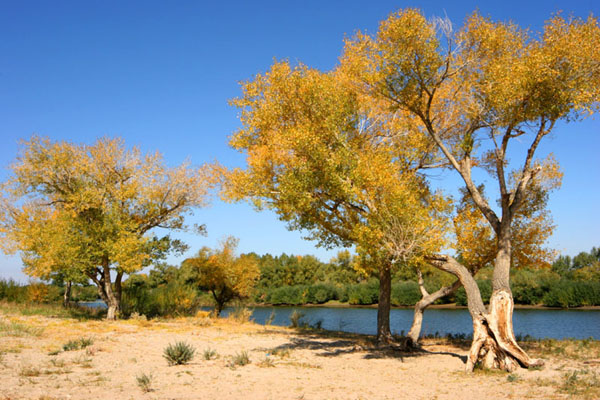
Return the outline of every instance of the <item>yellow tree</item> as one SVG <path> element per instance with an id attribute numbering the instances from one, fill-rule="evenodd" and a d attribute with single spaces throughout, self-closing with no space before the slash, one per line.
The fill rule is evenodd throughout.
<path id="1" fill-rule="evenodd" d="M 494 256 L 493 289 L 489 309 L 485 308 L 474 280 L 468 269 L 449 256 L 431 256 L 431 263 L 458 276 L 469 295 L 469 307 L 474 323 L 474 338 L 467 364 L 468 371 L 480 360 L 487 366 L 511 370 L 519 364 L 527 367 L 540 362 L 530 358 L 516 343 L 512 326 L 513 301 L 509 283 L 516 217 L 536 178 L 551 185 L 561 176 L 557 164 L 552 158 L 537 160 L 536 155 L 540 142 L 551 133 L 557 121 L 573 121 L 587 116 L 598 110 L 600 81 L 600 31 L 597 20 L 591 16 L 586 20 L 556 16 L 547 21 L 543 32 L 535 36 L 513 24 L 492 22 L 476 13 L 470 16 L 458 33 L 447 20 L 427 20 L 419 10 L 401 10 L 381 23 L 378 33 L 373 37 L 361 34 L 347 42 L 340 66 L 351 76 L 357 90 L 377 100 L 386 102 L 396 118 L 416 124 L 444 157 L 448 167 L 457 172 L 464 182 L 470 197 L 493 231 L 496 243 Z M 499 195 L 497 208 L 492 206 L 479 190 L 472 173 L 475 167 L 483 167 L 496 180 Z M 509 158 L 509 151 L 518 155 L 518 142 L 529 141 L 520 164 Z"/>
<path id="2" fill-rule="evenodd" d="M 25 272 L 32 276 L 46 278 L 57 272 L 84 274 L 97 285 L 99 295 L 108 305 L 107 319 L 115 319 L 120 312 L 121 282 L 124 274 L 130 274 L 140 270 L 154 258 L 163 257 L 168 250 L 180 248 L 181 243 L 167 236 L 157 237 L 153 228 L 185 229 L 184 217 L 192 208 L 204 205 L 210 187 L 206 168 L 196 169 L 184 165 L 174 168 L 164 167 L 159 153 L 142 155 L 138 149 L 127 150 L 122 140 L 103 138 L 90 145 L 81 145 L 65 142 L 53 142 L 48 139 L 35 136 L 22 143 L 22 152 L 11 167 L 12 175 L 3 183 L 0 207 L 0 244 L 5 252 L 20 252 L 25 266 Z"/>
<path id="3" fill-rule="evenodd" d="M 219 249 L 213 250 L 207 247 L 202 248 L 195 257 L 186 259 L 182 264 L 188 281 L 190 281 L 201 289 L 210 291 L 215 302 L 215 315 L 220 315 L 226 304 L 235 299 L 243 299 L 249 297 L 260 276 L 260 271 L 256 259 L 250 255 L 236 256 L 235 251 L 239 242 L 237 238 L 227 237 L 222 243 Z"/>
<path id="4" fill-rule="evenodd" d="M 388 342 L 391 338 L 389 319 L 392 268 L 414 257 L 440 248 L 444 227 L 443 217 L 448 205 L 443 197 L 430 192 L 424 180 L 413 171 L 423 157 L 415 146 L 406 146 L 403 142 L 415 140 L 411 135 L 389 141 L 382 138 L 395 124 L 392 120 L 382 124 L 369 117 L 370 109 L 361 109 L 361 98 L 337 73 L 325 73 L 300 65 L 292 68 L 287 62 L 277 62 L 265 73 L 242 85 L 243 95 L 232 103 L 241 109 L 242 129 L 231 138 L 231 146 L 246 153 L 248 167 L 227 172 L 223 197 L 235 200 L 250 199 L 258 208 L 267 207 L 273 209 L 291 228 L 308 232 L 307 237 L 327 247 L 355 245 L 367 262 L 362 264 L 366 273 L 378 273 L 380 284 L 377 336 L 379 341 Z M 396 250 L 392 255 L 386 236 L 390 220 L 395 226 L 404 228 L 401 235 L 396 235 Z"/>

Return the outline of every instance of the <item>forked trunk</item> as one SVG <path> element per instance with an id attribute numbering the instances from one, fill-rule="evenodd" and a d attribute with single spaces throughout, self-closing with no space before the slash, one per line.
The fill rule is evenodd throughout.
<path id="1" fill-rule="evenodd" d="M 391 297 L 391 270 L 389 266 L 384 266 L 379 271 L 379 294 L 377 316 L 377 342 L 380 344 L 390 344 L 393 340 L 390 329 L 390 319 Z"/>
<path id="2" fill-rule="evenodd" d="M 425 288 L 421 270 L 418 271 L 419 285 L 421 290 L 422 298 L 415 304 L 414 311 L 413 322 L 410 330 L 408 333 L 408 337 L 410 340 L 410 345 L 414 346 L 418 345 L 419 338 L 421 333 L 423 316 L 425 309 L 436 301 L 455 292 L 461 285 L 461 284 L 459 279 L 450 286 L 445 286 L 433 293 L 429 294 Z"/>
<path id="3" fill-rule="evenodd" d="M 500 289 L 494 289 L 490 300 L 489 311 L 484 308 L 479 289 L 472 275 L 465 267 L 449 256 L 431 257 L 430 263 L 440 269 L 451 273 L 458 277 L 466 291 L 468 306 L 473 322 L 473 341 L 469 353 L 465 369 L 469 372 L 474 369 L 475 365 L 480 364 L 487 368 L 494 368 L 513 371 L 519 364 L 524 367 L 541 366 L 544 361 L 530 358 L 518 345 L 515 338 L 512 325 L 513 299 L 510 290 Z M 499 281 L 509 282 L 503 279 Z"/>
<path id="4" fill-rule="evenodd" d="M 504 290 L 494 291 L 490 299 L 489 312 L 482 318 L 473 318 L 473 325 L 474 329 L 472 346 L 469 352 L 467 363 L 467 371 L 471 371 L 478 362 L 485 368 L 492 369 L 500 369 L 508 371 L 513 371 L 520 365 L 527 368 L 544 365 L 543 360 L 533 359 L 517 344 L 512 325 L 513 301 L 511 293 Z"/>

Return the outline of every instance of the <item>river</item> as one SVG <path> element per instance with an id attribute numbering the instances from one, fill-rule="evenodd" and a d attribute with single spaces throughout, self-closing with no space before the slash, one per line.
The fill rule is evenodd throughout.
<path id="1" fill-rule="evenodd" d="M 593 338 L 600 341 L 600 310 L 581 310 L 533 309 L 515 309 L 513 317 L 514 330 L 517 337 L 550 338 L 558 339 L 571 338 L 580 339 Z M 274 313 L 273 325 L 290 326 L 290 316 L 295 310 L 303 314 L 301 321 L 313 326 L 319 324 L 323 329 L 366 334 L 376 334 L 376 308 L 328 307 L 286 307 L 259 306 L 250 308 L 253 310 L 252 318 L 256 323 L 263 324 Z M 430 309 L 425 312 L 423 321 L 422 334 L 429 335 L 464 334 L 469 336 L 472 332 L 472 324 L 470 316 L 466 309 Z M 411 326 L 413 313 L 413 309 L 391 309 L 390 322 L 392 333 L 401 335 L 407 333 Z M 86 305 L 93 307 L 105 307 L 104 302 L 93 302 Z M 223 316 L 227 316 L 234 309 L 226 308 L 223 312 Z"/>
<path id="2" fill-rule="evenodd" d="M 515 309 L 513 316 L 515 335 L 524 337 L 528 335 L 534 338 L 553 338 L 557 339 L 570 338 L 583 339 L 591 337 L 600 341 L 600 310 L 566 310 L 544 309 Z M 254 307 L 252 318 L 256 323 L 263 324 L 274 313 L 273 325 L 290 326 L 290 316 L 295 310 L 305 315 L 301 320 L 311 325 L 320 324 L 323 329 L 376 335 L 376 309 L 372 308 L 307 307 Z M 429 335 L 463 334 L 468 335 L 472 334 L 472 323 L 470 315 L 466 309 L 430 309 L 425 311 L 422 329 L 422 334 Z M 413 314 L 413 309 L 392 309 L 390 317 L 390 324 L 392 333 L 397 334 L 407 333 L 411 326 Z M 223 313 L 225 317 L 232 309 L 228 308 Z"/>

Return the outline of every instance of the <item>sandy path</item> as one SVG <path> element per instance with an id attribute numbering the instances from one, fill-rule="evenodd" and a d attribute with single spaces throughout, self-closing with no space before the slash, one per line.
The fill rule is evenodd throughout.
<path id="1" fill-rule="evenodd" d="M 17 323 L 44 328 L 42 333 L 0 336 L 0 399 L 306 399 L 488 399 L 492 398 L 535 399 L 561 398 L 553 385 L 539 385 L 540 381 L 551 381 L 563 375 L 560 360 L 550 360 L 543 371 L 518 370 L 516 381 L 510 382 L 505 374 L 476 373 L 468 375 L 462 372 L 465 349 L 431 343 L 425 346 L 426 353 L 404 354 L 380 352 L 371 348 L 364 339 L 353 337 L 336 338 L 325 335 L 303 334 L 290 329 L 220 321 L 204 326 L 207 320 L 186 320 L 167 322 L 126 321 L 111 323 L 103 321 L 79 322 L 37 317 L 0 317 L 7 323 Z M 169 366 L 163 356 L 163 348 L 176 341 L 186 341 L 198 350 L 195 358 L 189 365 Z M 88 336 L 94 339 L 93 345 L 83 350 L 61 352 L 54 356 L 47 353 L 59 349 L 67 340 Z M 246 350 L 251 360 L 250 365 L 233 367 L 228 365 L 235 354 Z M 135 378 L 143 373 L 152 375 L 151 392 L 144 393 L 138 386 Z M 202 353 L 210 347 L 218 353 L 218 359 L 205 360 Z M 265 359 L 269 359 L 272 366 L 266 366 Z"/>

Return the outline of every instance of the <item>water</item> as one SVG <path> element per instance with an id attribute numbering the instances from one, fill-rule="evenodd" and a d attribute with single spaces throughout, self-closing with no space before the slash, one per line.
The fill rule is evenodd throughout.
<path id="1" fill-rule="evenodd" d="M 591 337 L 600 340 L 600 310 L 564 310 L 532 309 L 515 309 L 513 316 L 513 322 L 515 335 L 520 336 L 528 335 L 534 338 L 553 338 L 557 339 L 570 338 L 583 339 Z M 320 322 L 323 329 L 376 335 L 376 318 L 377 310 L 372 308 L 294 307 L 254 307 L 252 318 L 256 323 L 264 324 L 273 311 L 274 315 L 273 325 L 290 326 L 290 316 L 295 310 L 304 314 L 302 321 L 314 325 Z M 430 335 L 437 334 L 472 334 L 472 321 L 467 309 L 431 309 L 425 311 L 422 328 L 422 334 Z M 412 323 L 413 309 L 392 309 L 390 317 L 390 326 L 392 333 L 397 334 L 407 333 Z M 226 315 L 234 309 L 226 308 L 222 314 Z"/>
<path id="2" fill-rule="evenodd" d="M 513 316 L 514 331 L 517 336 L 524 336 L 528 335 L 534 338 L 552 338 L 557 339 L 570 338 L 583 339 L 591 337 L 600 341 L 600 310 L 561 310 L 539 309 L 515 309 Z M 373 308 L 302 307 L 283 307 L 262 306 L 253 308 L 252 318 L 256 323 L 263 324 L 274 313 L 273 325 L 290 326 L 290 316 L 295 310 L 305 315 L 300 321 L 313 325 L 320 323 L 323 329 L 375 335 L 376 331 L 376 318 L 377 310 Z M 472 321 L 467 309 L 430 309 L 425 311 L 422 328 L 422 334 L 428 335 L 463 334 L 468 335 L 472 334 Z M 413 309 L 392 309 L 390 317 L 390 326 L 393 334 L 407 333 L 412 323 Z M 92 307 L 105 307 L 104 303 L 100 301 L 80 304 Z M 234 309 L 227 308 L 222 312 L 225 317 Z"/>

